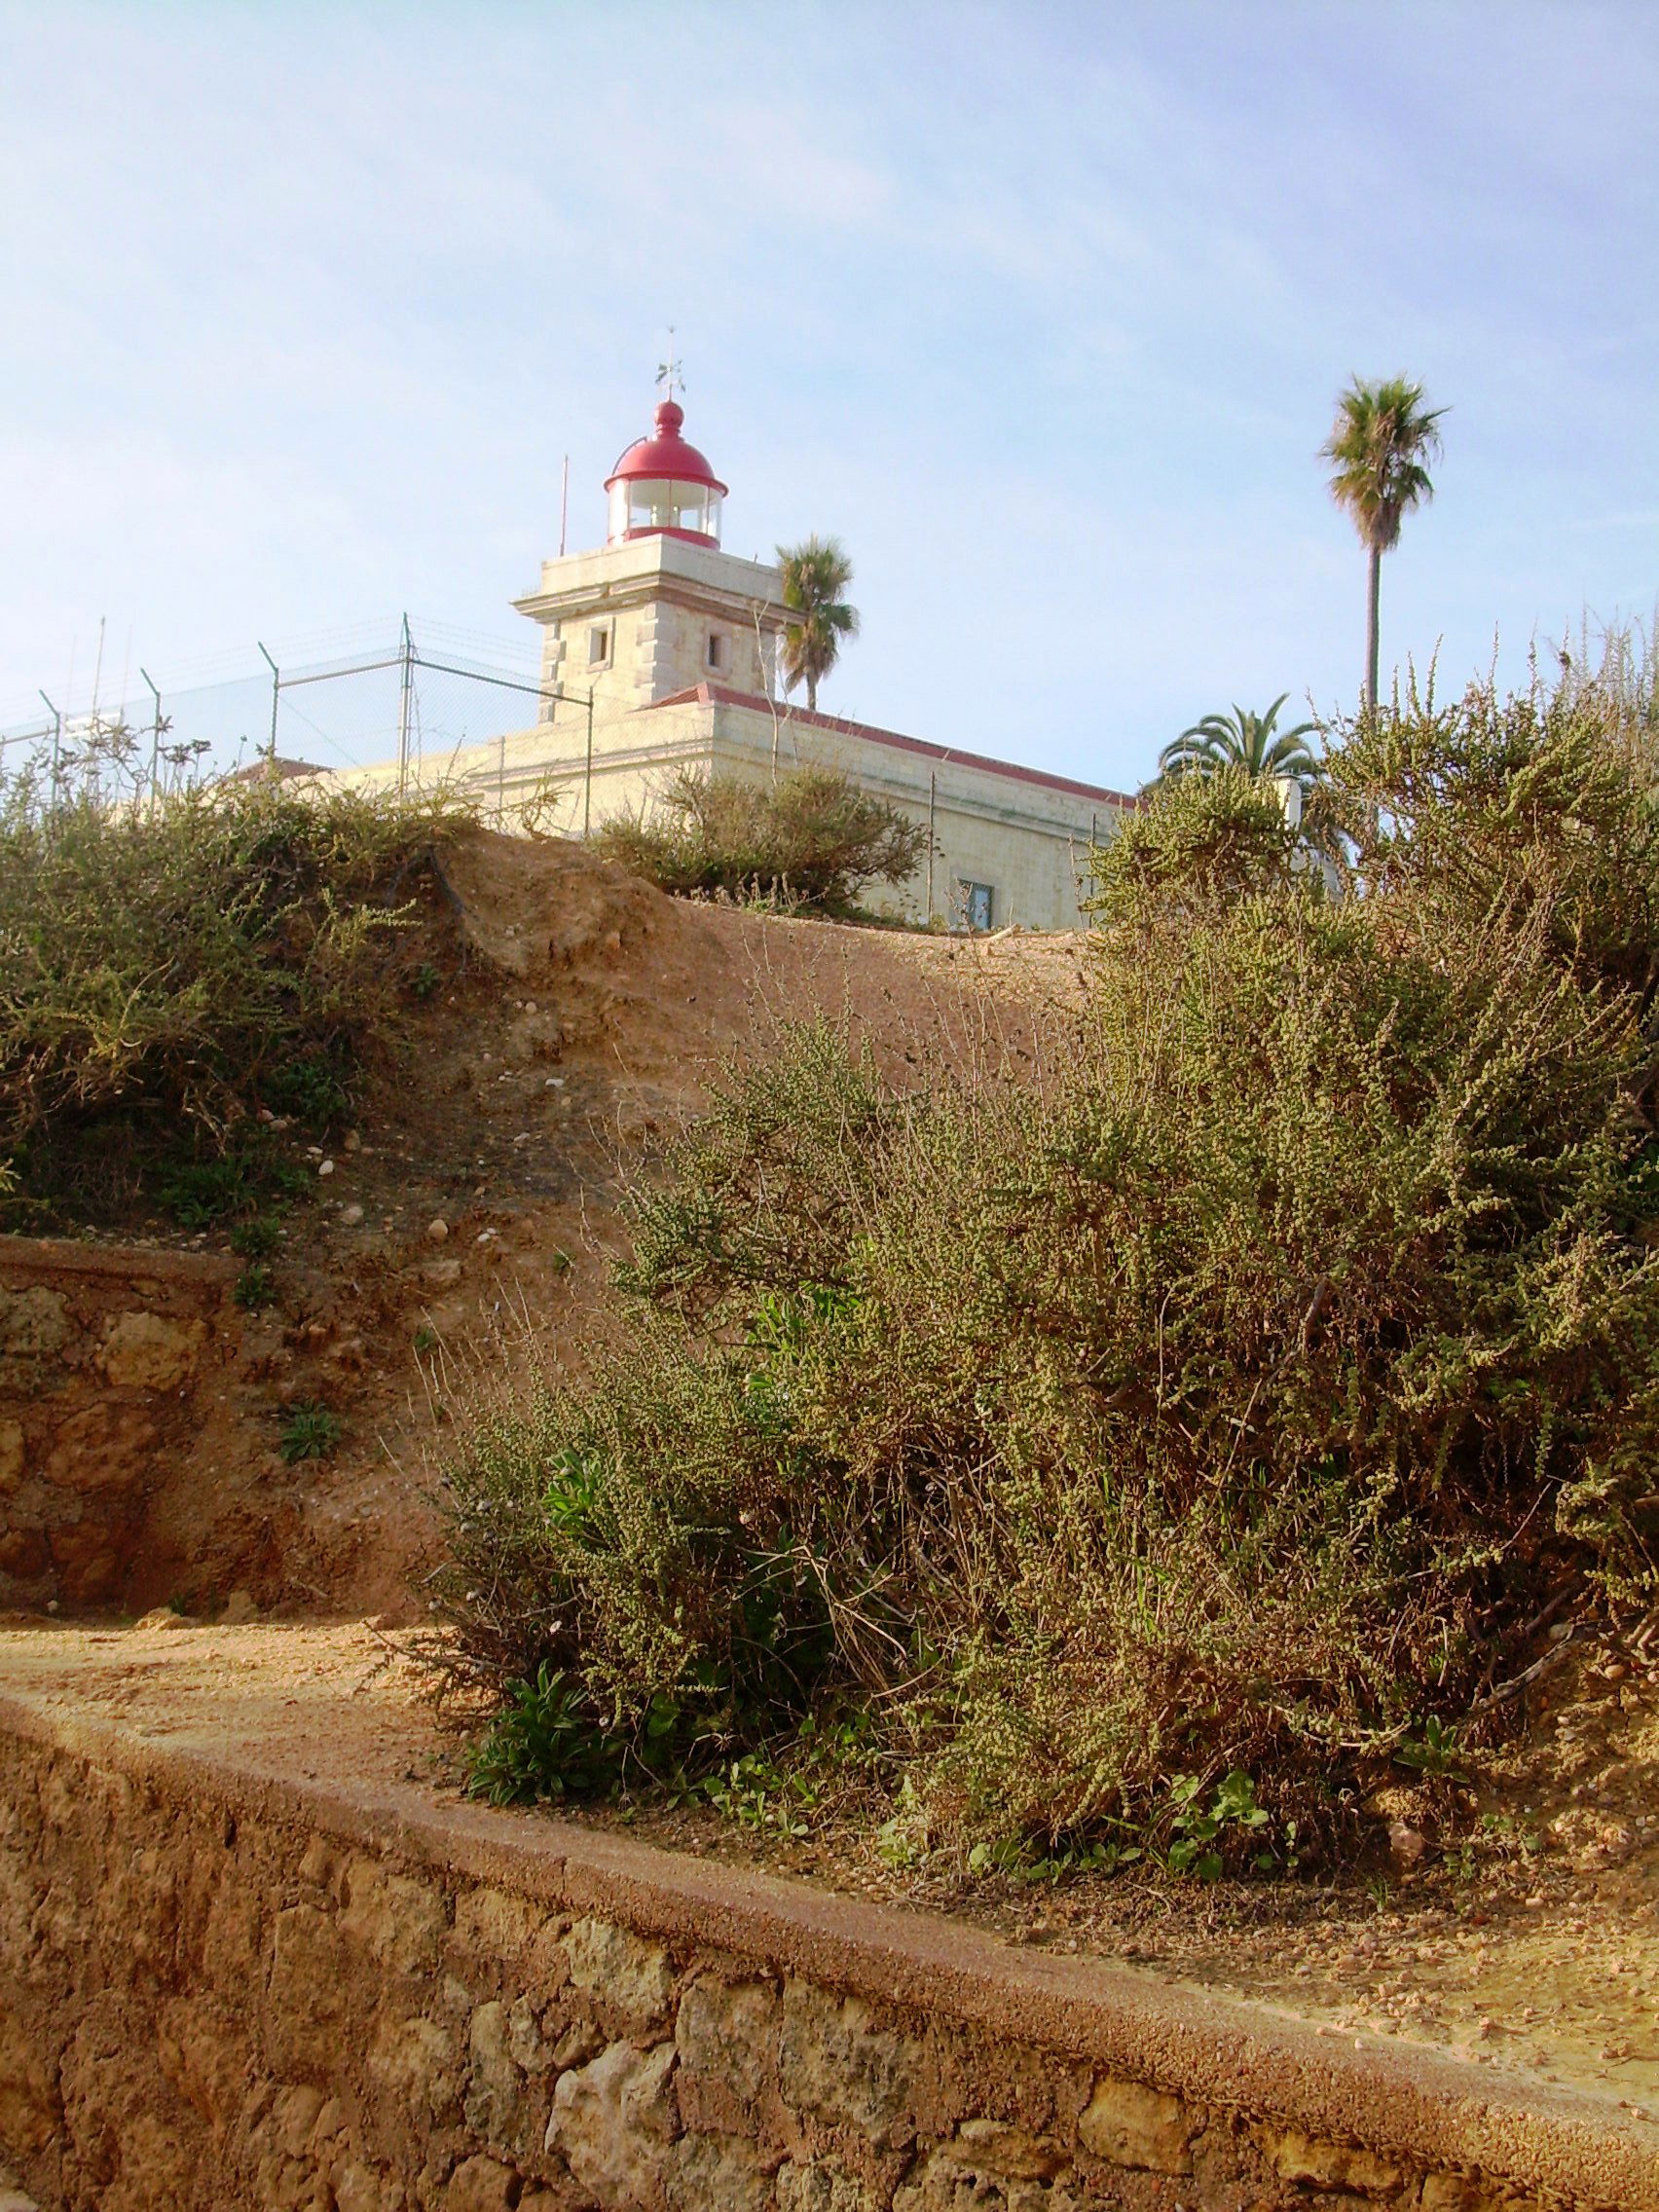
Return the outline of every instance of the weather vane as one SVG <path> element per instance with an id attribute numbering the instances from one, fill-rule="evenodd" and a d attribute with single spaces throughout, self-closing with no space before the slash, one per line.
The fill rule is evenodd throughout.
<path id="1" fill-rule="evenodd" d="M 675 400 L 677 388 L 682 391 L 684 387 L 682 363 L 674 356 L 675 326 L 669 325 L 668 331 L 667 358 L 657 366 L 655 381 L 657 387 L 666 387 L 666 398 L 671 401 Z"/>

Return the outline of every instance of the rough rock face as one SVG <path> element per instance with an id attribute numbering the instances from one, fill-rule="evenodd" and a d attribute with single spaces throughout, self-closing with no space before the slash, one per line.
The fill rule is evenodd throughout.
<path id="1" fill-rule="evenodd" d="M 93 1606 L 119 1603 L 128 1593 L 132 1563 L 142 1542 L 149 1490 L 166 1456 L 199 1419 L 198 1396 L 240 1335 L 240 1319 L 229 1297 L 237 1264 L 210 1256 L 0 1237 L 0 1604 Z"/>
<path id="2" fill-rule="evenodd" d="M 1237 2111 L 1203 2110 L 1163 2088 L 941 2016 L 907 2014 L 697 1942 L 680 1948 L 591 1908 L 574 1914 L 422 1855 L 310 1828 L 287 1800 L 249 1802 L 91 1762 L 70 1749 L 0 1738 L 0 2150 L 48 2212 L 1268 2212 L 1282 2205 L 1402 2212 L 1518 2212 L 1524 2200 L 1472 2174 L 1423 2173 L 1359 2145 L 1321 2141 Z"/>

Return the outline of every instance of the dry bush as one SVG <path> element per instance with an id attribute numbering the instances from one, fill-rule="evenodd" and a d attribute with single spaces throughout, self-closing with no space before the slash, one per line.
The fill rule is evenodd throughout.
<path id="1" fill-rule="evenodd" d="M 0 1162 L 10 1162 L 18 1194 L 75 1219 L 95 1206 L 111 1160 L 152 1159 L 158 1174 L 178 1171 L 240 1188 L 235 1163 L 263 1103 L 323 1128 L 347 1110 L 357 1053 L 388 1007 L 391 940 L 421 868 L 455 811 L 449 803 L 249 781 L 114 804 L 90 788 L 48 804 L 26 777 L 0 785 Z"/>
<path id="2" fill-rule="evenodd" d="M 912 874 L 926 853 L 928 829 L 840 773 L 816 769 L 791 772 L 768 784 L 731 776 L 682 773 L 670 785 L 649 816 L 612 820 L 594 840 L 603 854 L 635 869 L 672 895 L 729 898 L 793 910 L 838 914 L 849 911 L 859 891 L 873 880 L 897 885 Z"/>
<path id="3" fill-rule="evenodd" d="M 1431 1722 L 1450 1728 L 1507 1668 L 1520 1631 L 1568 1576 L 1626 1590 L 1651 1578 L 1659 1409 L 1659 1158 L 1649 1112 L 1659 820 L 1624 738 L 1576 706 L 1477 694 L 1346 732 L 1329 764 L 1350 895 L 1338 901 L 1254 787 L 1225 775 L 1161 793 L 1098 859 L 1093 981 L 1086 1016 L 1035 1086 L 943 1074 L 900 1095 L 818 1026 L 729 1086 L 637 1212 L 625 1339 L 582 1389 L 556 1393 L 469 1437 L 450 1472 L 458 1519 L 450 1614 L 486 1679 L 556 1679 L 571 1737 L 610 1747 L 607 1778 L 684 1772 L 844 1718 L 920 1844 L 1167 1834 L 1181 1778 L 1249 1775 L 1279 1833 L 1340 1843 L 1369 1776 Z"/>

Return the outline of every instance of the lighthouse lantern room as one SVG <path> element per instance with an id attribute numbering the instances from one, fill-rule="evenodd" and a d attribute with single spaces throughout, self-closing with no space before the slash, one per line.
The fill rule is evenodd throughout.
<path id="1" fill-rule="evenodd" d="M 715 476 L 704 455 L 681 436 L 683 409 L 671 397 L 656 406 L 652 435 L 636 441 L 622 454 L 606 485 L 609 499 L 608 542 L 612 545 L 650 535 L 668 535 L 718 548 L 719 544 L 720 503 L 728 488 Z"/>

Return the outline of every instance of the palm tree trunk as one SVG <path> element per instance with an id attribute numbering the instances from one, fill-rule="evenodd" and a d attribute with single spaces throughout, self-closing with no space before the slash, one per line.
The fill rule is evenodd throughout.
<path id="1" fill-rule="evenodd" d="M 1368 546 L 1368 595 L 1367 604 L 1366 679 L 1363 704 L 1367 710 L 1375 711 L 1378 698 L 1380 653 L 1380 593 L 1381 548 L 1374 543 Z"/>
<path id="2" fill-rule="evenodd" d="M 809 671 L 806 676 L 807 705 L 809 712 L 816 712 L 817 706 L 817 680 L 815 675 Z"/>

